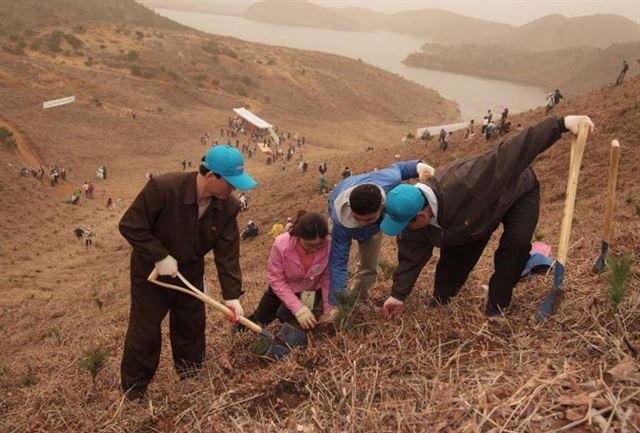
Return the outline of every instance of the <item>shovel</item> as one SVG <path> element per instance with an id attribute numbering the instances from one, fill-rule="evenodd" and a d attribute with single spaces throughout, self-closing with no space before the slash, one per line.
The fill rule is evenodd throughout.
<path id="1" fill-rule="evenodd" d="M 536 315 L 537 322 L 544 322 L 554 314 L 564 295 L 564 290 L 562 286 L 568 254 L 570 236 L 575 204 L 579 174 L 584 150 L 588 136 L 589 128 L 587 124 L 583 123 L 579 127 L 578 137 L 571 140 L 570 164 L 563 218 L 561 225 L 557 259 L 555 264 L 553 285 L 540 307 Z"/>
<path id="2" fill-rule="evenodd" d="M 305 347 L 307 344 L 307 338 L 306 333 L 287 323 L 285 323 L 276 335 L 275 335 L 267 329 L 248 319 L 242 316 L 237 317 L 239 323 L 254 332 L 264 337 L 269 343 L 268 347 L 262 349 L 262 356 L 274 360 L 279 360 L 285 357 L 289 352 L 291 348 L 298 347 Z M 207 304 L 211 305 L 217 310 L 229 318 L 235 318 L 235 313 L 225 305 L 215 300 L 191 284 L 181 273 L 177 272 L 177 277 L 185 284 L 186 288 L 157 280 L 159 276 L 155 268 L 146 279 L 157 285 L 181 292 L 187 294 L 196 298 Z"/>
<path id="3" fill-rule="evenodd" d="M 613 212 L 615 203 L 616 187 L 620 153 L 620 143 L 616 140 L 612 140 L 611 145 L 611 152 L 608 179 L 607 197 L 605 213 L 605 222 L 603 232 L 603 237 L 601 243 L 601 250 L 600 254 L 591 271 L 596 274 L 600 274 L 605 270 L 607 263 L 606 258 L 613 232 Z"/>

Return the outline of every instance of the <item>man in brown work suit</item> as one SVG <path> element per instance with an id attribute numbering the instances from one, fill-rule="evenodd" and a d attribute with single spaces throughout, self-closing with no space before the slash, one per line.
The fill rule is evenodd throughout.
<path id="1" fill-rule="evenodd" d="M 245 314 L 238 298 L 243 293 L 239 257 L 240 238 L 236 218 L 240 208 L 239 201 L 230 195 L 234 189 L 249 190 L 257 183 L 244 172 L 242 154 L 232 146 L 213 146 L 203 158 L 199 172 L 167 174 L 151 178 L 121 219 L 119 227 L 121 233 L 133 247 L 130 266 L 131 282 L 131 310 L 121 366 L 121 385 L 128 398 L 136 399 L 144 396 L 159 364 L 161 345 L 160 325 L 166 314 L 170 312 L 170 336 L 174 365 L 180 378 L 189 377 L 202 364 L 205 348 L 205 311 L 203 302 L 188 295 L 149 283 L 146 278 L 155 267 L 162 281 L 181 285 L 175 277 L 178 270 L 197 288 L 204 290 L 204 255 L 212 250 L 225 303 L 238 316 Z"/>

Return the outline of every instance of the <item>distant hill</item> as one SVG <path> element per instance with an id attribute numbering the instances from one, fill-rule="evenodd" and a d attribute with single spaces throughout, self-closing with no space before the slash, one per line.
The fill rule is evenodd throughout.
<path id="1" fill-rule="evenodd" d="M 518 49 L 522 48 L 534 51 L 547 51 L 580 46 L 591 46 L 601 48 L 605 48 L 613 44 L 635 41 L 640 41 L 640 25 L 624 17 L 610 14 L 593 15 L 569 18 L 559 15 L 549 15 L 513 29 L 492 42 Z"/>
<path id="2" fill-rule="evenodd" d="M 135 0 L 151 8 L 164 9 L 203 13 L 227 15 L 236 15 L 242 13 L 247 7 L 247 3 L 230 0 L 217 0 L 213 2 L 204 2 L 200 0 Z"/>
<path id="3" fill-rule="evenodd" d="M 423 51 L 411 54 L 403 61 L 407 65 L 509 81 L 520 82 L 551 88 L 560 88 L 571 93 L 581 93 L 614 82 L 621 68 L 622 59 L 630 60 L 631 66 L 628 76 L 637 74 L 638 66 L 635 59 L 640 58 L 640 42 L 629 42 L 622 44 L 614 44 L 607 48 L 600 48 L 583 46 L 550 51 L 538 52 L 494 46 L 462 45 L 452 46 L 437 44 L 426 44 L 422 47 Z"/>
<path id="4" fill-rule="evenodd" d="M 101 21 L 125 24 L 134 24 L 160 28 L 184 28 L 182 25 L 160 16 L 150 9 L 131 0 L 45 0 L 3 0 L 1 8 L 2 24 L 0 28 L 0 33 L 9 33 L 46 26 L 78 25 L 89 21 Z"/>
<path id="5" fill-rule="evenodd" d="M 388 14 L 355 8 L 338 9 L 319 6 L 303 0 L 293 2 L 289 0 L 266 0 L 252 4 L 242 15 L 249 19 L 277 24 L 357 31 L 387 31 L 408 34 L 434 43 L 453 44 L 475 44 L 483 46 L 501 45 L 516 49 L 525 49 L 533 51 L 548 51 L 585 45 L 594 47 L 605 48 L 613 44 L 640 40 L 640 25 L 626 18 L 615 15 L 597 15 L 569 18 L 559 15 L 549 15 L 521 26 L 517 26 L 478 19 L 443 10 L 429 9 L 406 11 L 393 14 Z"/>

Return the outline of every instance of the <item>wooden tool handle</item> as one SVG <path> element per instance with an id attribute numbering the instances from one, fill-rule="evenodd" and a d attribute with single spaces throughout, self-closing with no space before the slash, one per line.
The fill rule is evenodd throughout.
<path id="1" fill-rule="evenodd" d="M 564 265 L 567 259 L 571 229 L 574 211 L 578 180 L 581 166 L 581 163 L 589 131 L 589 127 L 585 122 L 579 125 L 579 131 L 577 137 L 572 137 L 571 148 L 571 156 L 565 203 L 563 218 L 561 226 L 557 260 Z"/>
<path id="2" fill-rule="evenodd" d="M 234 318 L 235 314 L 230 308 L 212 298 L 191 284 L 179 271 L 176 276 L 188 287 L 186 288 L 158 280 L 159 275 L 154 267 L 147 280 L 157 285 L 188 294 L 212 306 L 217 310 L 230 318 Z M 255 332 L 262 333 L 262 327 L 250 320 L 242 316 L 238 316 L 238 322 Z"/>
<path id="3" fill-rule="evenodd" d="M 606 206 L 605 213 L 605 220 L 603 234 L 603 240 L 610 244 L 613 233 L 613 213 L 615 202 L 617 179 L 621 147 L 617 140 L 612 140 L 611 145 L 610 163 L 609 168 Z"/>

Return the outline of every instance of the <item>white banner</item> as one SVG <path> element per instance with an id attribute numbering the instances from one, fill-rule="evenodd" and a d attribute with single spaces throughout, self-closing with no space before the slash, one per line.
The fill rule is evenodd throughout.
<path id="1" fill-rule="evenodd" d="M 71 97 L 67 97 L 59 99 L 43 102 L 43 109 L 46 109 L 68 104 L 75 102 L 75 96 L 69 96 Z"/>

